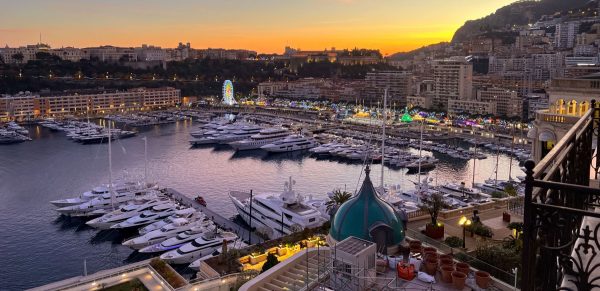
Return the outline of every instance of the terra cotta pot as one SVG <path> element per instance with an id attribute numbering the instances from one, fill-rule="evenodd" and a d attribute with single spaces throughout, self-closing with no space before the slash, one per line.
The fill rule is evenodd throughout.
<path id="1" fill-rule="evenodd" d="M 437 258 L 434 258 L 430 257 L 425 260 L 425 271 L 430 275 L 435 276 L 435 274 L 437 271 L 438 266 L 438 262 Z"/>
<path id="2" fill-rule="evenodd" d="M 470 267 L 469 264 L 462 262 L 458 262 L 460 263 L 456 263 L 456 271 L 464 273 L 466 275 L 468 275 L 470 271 Z"/>
<path id="3" fill-rule="evenodd" d="M 449 265 L 442 265 L 441 268 L 442 277 L 442 281 L 446 282 L 447 283 L 452 283 L 452 277 L 451 275 L 453 271 L 454 273 L 454 267 Z"/>
<path id="4" fill-rule="evenodd" d="M 463 273 L 458 271 L 455 271 L 451 273 L 452 281 L 453 284 L 456 289 L 461 290 L 464 288 L 467 275 Z"/>
<path id="5" fill-rule="evenodd" d="M 490 274 L 488 272 L 480 271 L 476 271 L 475 274 L 476 283 L 478 287 L 485 289 L 489 287 L 491 280 Z"/>

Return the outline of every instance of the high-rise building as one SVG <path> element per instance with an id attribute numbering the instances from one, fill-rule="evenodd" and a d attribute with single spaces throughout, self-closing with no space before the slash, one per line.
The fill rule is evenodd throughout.
<path id="1" fill-rule="evenodd" d="M 473 70 L 472 64 L 468 63 L 464 58 L 457 58 L 453 59 L 439 60 L 435 62 L 433 67 L 434 83 L 434 97 L 432 107 L 440 109 L 447 109 L 449 99 L 450 100 L 468 100 L 472 99 L 472 92 Z"/>
<path id="2" fill-rule="evenodd" d="M 396 103 L 397 106 L 406 106 L 407 102 L 407 96 L 412 95 L 412 74 L 404 71 L 376 71 L 372 72 L 368 72 L 365 78 L 365 82 L 366 84 L 364 96 L 367 102 L 373 104 L 383 99 L 385 89 L 388 88 L 388 99 L 387 97 L 388 104 Z"/>

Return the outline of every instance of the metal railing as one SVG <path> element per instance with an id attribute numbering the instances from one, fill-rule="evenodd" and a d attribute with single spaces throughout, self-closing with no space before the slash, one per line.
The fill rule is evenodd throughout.
<path id="1" fill-rule="evenodd" d="M 600 218 L 600 214 L 593 210 L 600 203 L 600 189 L 590 187 L 590 178 L 598 178 L 598 157 L 592 147 L 593 140 L 598 141 L 598 125 L 600 121 L 600 110 L 597 103 L 592 100 L 591 107 L 537 165 L 532 161 L 525 162 L 526 173 L 524 207 L 524 222 L 521 290 L 590 290 L 599 288 L 598 277 L 595 273 L 600 266 L 600 223 L 589 223 L 590 218 Z"/>

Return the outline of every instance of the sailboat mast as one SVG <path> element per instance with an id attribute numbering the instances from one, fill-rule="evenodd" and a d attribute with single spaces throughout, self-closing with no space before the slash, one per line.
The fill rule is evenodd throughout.
<path id="1" fill-rule="evenodd" d="M 423 130 L 425 118 L 424 120 L 424 117 L 421 123 L 420 134 L 419 149 L 419 153 L 418 172 L 418 183 L 421 183 L 420 177 L 421 175 L 421 171 L 422 153 L 422 148 L 423 134 Z"/>
<path id="2" fill-rule="evenodd" d="M 472 183 L 472 187 L 475 187 L 475 173 L 476 169 L 477 151 L 477 141 L 475 141 L 474 153 L 473 162 L 473 168 Z"/>
<path id="3" fill-rule="evenodd" d="M 115 203 L 114 199 L 115 199 L 113 191 L 112 172 L 112 158 L 111 141 L 112 137 L 111 130 L 111 123 L 109 119 L 108 122 L 108 145 L 109 165 L 109 190 L 111 197 L 111 204 L 113 211 L 115 207 Z"/>
<path id="4" fill-rule="evenodd" d="M 511 134 L 512 138 L 511 143 L 511 151 L 509 163 L 509 174 L 508 181 L 510 182 L 512 179 L 512 161 L 514 148 L 515 132 L 514 127 L 514 123 L 512 126 Z"/>
<path id="5" fill-rule="evenodd" d="M 147 187 L 148 183 L 148 168 L 147 151 L 147 137 L 145 137 L 143 138 L 144 142 L 144 152 L 145 164 L 144 181 L 146 185 L 144 186 Z"/>
<path id="6" fill-rule="evenodd" d="M 386 127 L 387 114 L 386 112 L 387 96 L 388 88 L 385 88 L 384 92 L 383 105 L 383 115 L 382 130 L 381 161 L 381 187 L 385 186 L 384 185 L 384 171 L 385 149 Z"/>

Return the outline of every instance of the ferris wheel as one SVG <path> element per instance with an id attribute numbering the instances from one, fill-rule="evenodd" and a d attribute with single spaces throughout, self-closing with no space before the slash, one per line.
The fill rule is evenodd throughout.
<path id="1" fill-rule="evenodd" d="M 223 84 L 222 95 L 223 93 L 223 104 L 228 105 L 235 105 L 236 103 L 234 96 L 234 91 L 232 82 L 230 80 L 226 80 Z"/>

